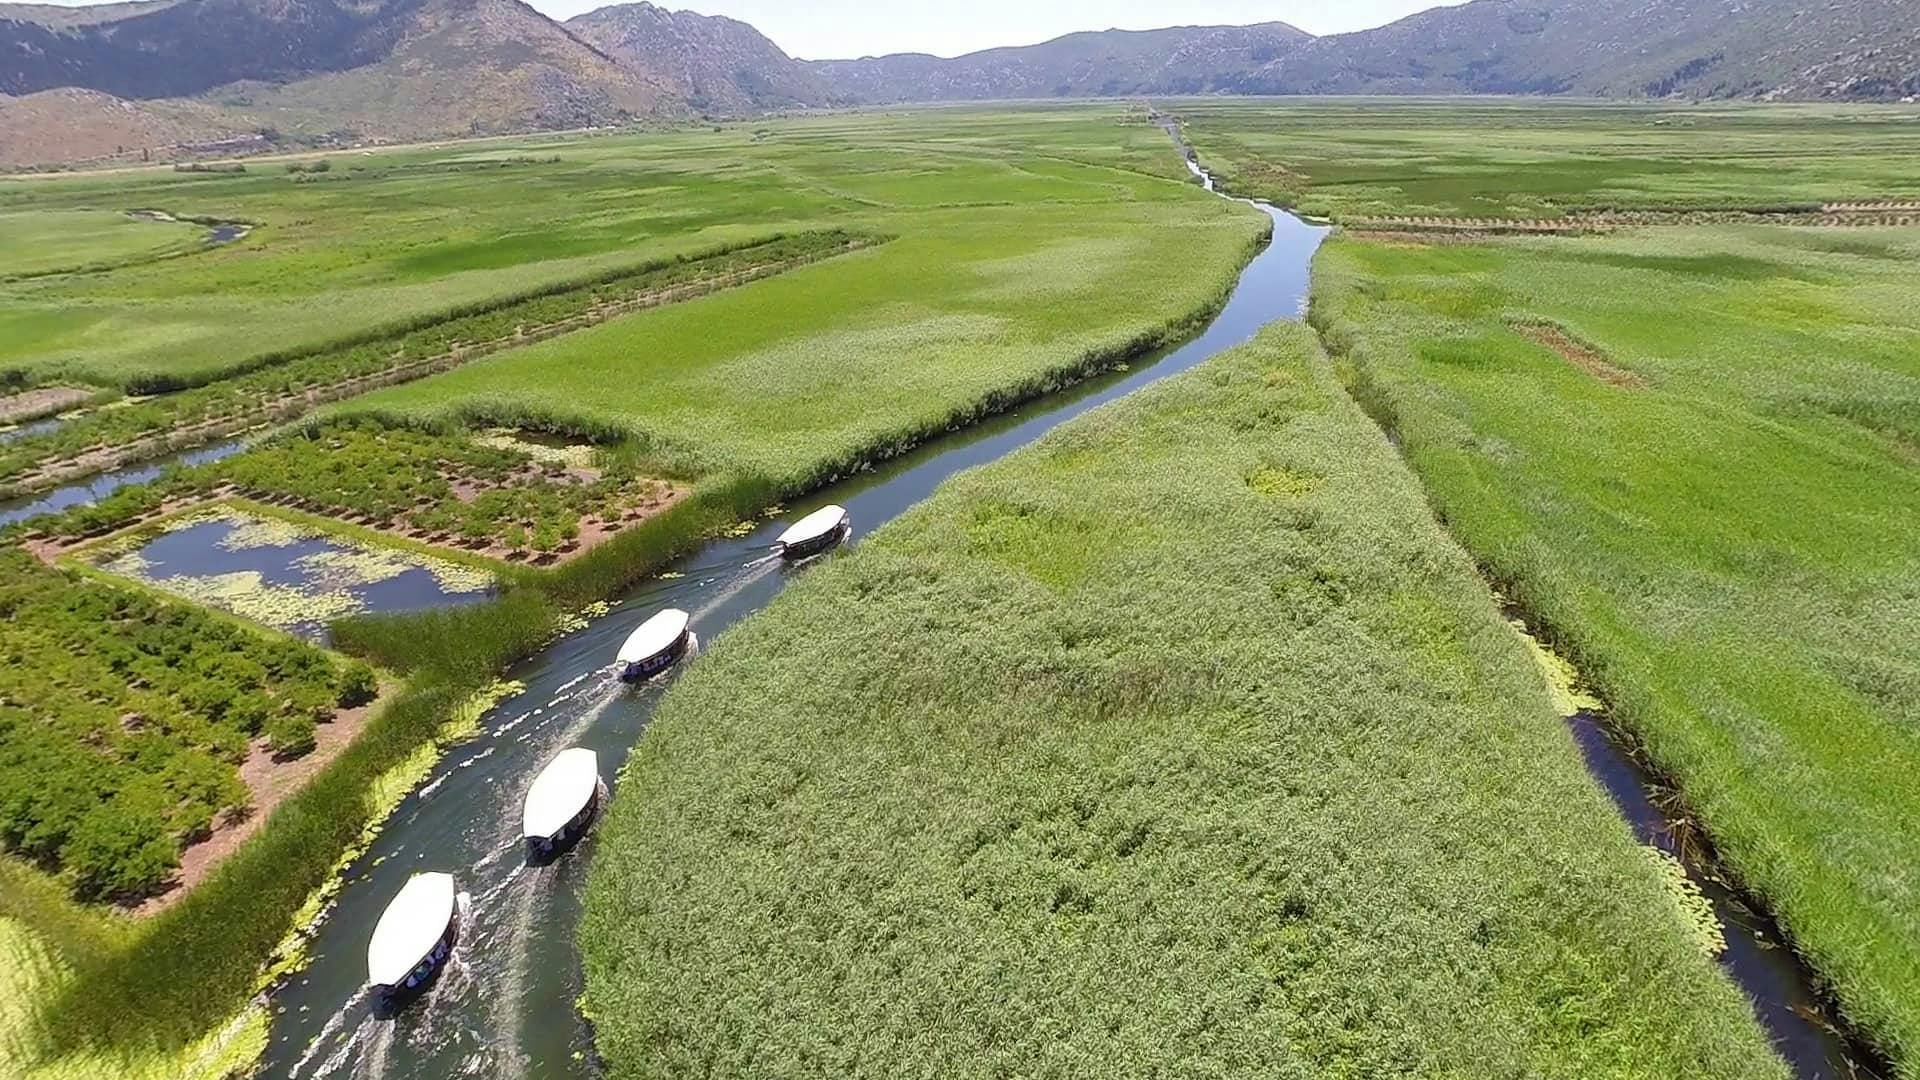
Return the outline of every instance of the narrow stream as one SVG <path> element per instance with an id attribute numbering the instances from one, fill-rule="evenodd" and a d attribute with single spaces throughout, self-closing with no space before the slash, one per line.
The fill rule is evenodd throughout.
<path id="1" fill-rule="evenodd" d="M 1246 267 L 1224 310 L 1190 342 L 954 434 L 813 496 L 747 537 L 714 541 L 670 571 L 684 576 L 653 581 L 621 598 L 610 615 L 563 639 L 510 674 L 527 688 L 485 716 L 482 736 L 455 749 L 395 814 L 371 850 L 348 869 L 346 886 L 312 942 L 312 964 L 272 995 L 273 1023 L 263 1076 L 432 1077 L 470 1075 L 528 1078 L 597 1076 L 590 1035 L 574 1007 L 583 984 L 571 940 L 595 837 L 549 867 L 527 868 L 517 827 L 524 791 L 547 761 L 568 746 L 591 747 L 610 782 L 645 729 L 663 688 L 625 689 L 607 670 L 626 633 L 653 612 L 672 605 L 691 612 L 695 633 L 710 646 L 729 626 L 769 603 L 798 569 L 763 557 L 786 522 L 830 502 L 845 505 L 859 531 L 872 530 L 922 501 L 948 476 L 1028 445 L 1069 419 L 1243 343 L 1272 320 L 1300 318 L 1306 301 L 1311 257 L 1327 232 L 1263 206 L 1274 221 L 1274 240 Z M 374 1018 L 363 992 L 366 941 L 385 906 L 411 873 L 450 870 L 473 899 L 472 914 L 452 967 L 425 998 L 390 1022 Z"/>
<path id="2" fill-rule="evenodd" d="M 1880 1080 L 1883 1064 L 1871 1050 L 1854 1044 L 1832 1021 L 1827 1004 L 1815 994 L 1809 974 L 1772 919 L 1749 904 L 1714 870 L 1715 858 L 1691 827 L 1668 814 L 1658 796 L 1667 789 L 1616 737 L 1602 714 L 1584 709 L 1566 718 L 1590 772 L 1610 796 L 1641 842 L 1652 845 L 1677 858 L 1711 905 L 1727 945 L 1718 962 L 1748 994 L 1763 1025 L 1773 1037 L 1775 1046 L 1801 1080 Z"/>

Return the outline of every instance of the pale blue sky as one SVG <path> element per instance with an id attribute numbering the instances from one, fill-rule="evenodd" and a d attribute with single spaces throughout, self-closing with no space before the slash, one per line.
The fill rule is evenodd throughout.
<path id="1" fill-rule="evenodd" d="M 898 0 L 690 0 L 681 4 L 668 1 L 660 6 L 690 8 L 704 14 L 727 15 L 752 23 L 792 55 L 809 59 L 845 58 L 905 51 L 928 52 L 947 56 L 1003 45 L 1029 44 L 1074 31 L 1115 28 L 1146 29 L 1173 25 L 1242 24 L 1279 20 L 1320 35 L 1378 26 L 1419 10 L 1462 0 L 1078 0 Z M 602 6 L 612 0 L 528 0 L 534 7 L 560 20 Z M 50 0 L 62 4 L 100 2 L 104 0 Z"/>

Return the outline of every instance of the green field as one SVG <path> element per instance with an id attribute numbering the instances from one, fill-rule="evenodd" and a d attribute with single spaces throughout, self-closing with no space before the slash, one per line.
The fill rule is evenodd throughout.
<path id="1" fill-rule="evenodd" d="M 1183 377 L 1067 425 L 1034 448 L 966 475 L 728 635 L 676 685 L 628 767 L 602 836 L 580 937 L 598 1046 L 617 1076 L 868 1076 L 919 1075 L 1119 1076 L 1784 1076 L 1740 996 L 1706 958 L 1699 931 L 1590 780 L 1527 654 L 1376 428 L 1346 396 L 1306 330 L 1287 327 Z"/>
<path id="2" fill-rule="evenodd" d="M 1756 207 L 1857 200 L 1920 199 L 1920 175 L 1912 166 L 1920 151 L 1920 126 L 1910 108 L 1847 106 L 1680 105 L 1468 98 L 1464 99 L 1309 99 L 1302 101 L 1216 100 L 1170 102 L 1163 106 L 1182 120 L 1201 158 L 1229 189 L 1336 219 L 1377 216 L 1555 217 L 1569 210 L 1600 207 Z"/>
<path id="3" fill-rule="evenodd" d="M 565 137 L 332 157 L 326 173 L 292 172 L 271 163 L 254 163 L 242 174 L 147 172 L 97 177 L 0 180 L 0 220 L 108 206 L 157 207 L 178 215 L 255 221 L 260 226 L 240 244 L 104 275 L 0 284 L 0 368 L 114 383 L 205 381 L 240 367 L 261 354 L 296 349 L 652 259 L 815 226 L 914 228 L 914 217 L 960 206 L 984 209 L 1057 201 L 1127 202 L 1152 189 L 1147 176 L 1179 178 L 1179 163 L 1144 117 L 1108 107 L 1038 110 L 1016 116 L 955 109 L 912 118 L 857 115 L 651 136 Z M 35 259 L 66 266 L 98 257 L 91 244 L 76 252 L 43 242 Z M 1113 233 L 1128 221 L 1123 214 L 1088 233 Z"/>
<path id="4" fill-rule="evenodd" d="M 1701 816 L 1731 867 L 1781 918 L 1811 963 L 1833 983 L 1850 1019 L 1892 1052 L 1910 1076 L 1920 1057 L 1920 821 L 1920 379 L 1920 315 L 1912 300 L 1919 231 L 1723 228 L 1649 231 L 1616 237 L 1429 246 L 1338 240 L 1324 248 L 1316 278 L 1315 322 L 1350 359 L 1362 392 L 1396 432 L 1440 511 L 1463 544 L 1565 645 Z M 1584 369 L 1515 329 L 1551 323 L 1590 358 Z"/>
<path id="5" fill-rule="evenodd" d="M 32 276 L 93 267 L 114 265 L 186 250 L 199 242 L 207 229 L 189 222 L 142 221 L 119 211 L 75 208 L 0 211 L 0 251 L 7 252 L 6 265 L 0 269 L 0 279 Z"/>
<path id="6" fill-rule="evenodd" d="M 490 358 L 440 376 L 358 398 L 341 409 L 383 411 L 422 419 L 535 417 L 590 428 L 613 428 L 646 445 L 662 469 L 673 476 L 750 472 L 802 489 L 874 448 L 938 429 L 1000 392 L 1090 371 L 1172 339 L 1218 302 L 1266 221 L 1261 216 L 1183 185 L 1142 180 L 1132 200 L 1114 202 L 1107 193 L 995 210 L 957 209 L 924 212 L 893 242 L 760 283 Z M 945 183 L 937 175 L 901 185 Z"/>

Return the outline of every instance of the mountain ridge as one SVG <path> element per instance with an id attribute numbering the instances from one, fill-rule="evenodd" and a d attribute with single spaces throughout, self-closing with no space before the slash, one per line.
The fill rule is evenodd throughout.
<path id="1" fill-rule="evenodd" d="M 556 23 L 519 0 L 124 0 L 88 8 L 0 3 L 0 114 L 13 145 L 0 148 L 0 165 L 191 153 L 247 135 L 357 142 L 748 116 L 781 110 L 942 101 L 1237 94 L 1571 94 L 1612 97 L 1884 101 L 1920 97 L 1920 0 L 1572 0 L 1471 0 L 1356 33 L 1318 37 L 1285 23 L 1093 31 L 946 58 L 915 52 L 849 60 L 797 60 L 746 22 L 641 3 L 616 4 Z M 61 125 L 75 135 L 62 153 Z"/>

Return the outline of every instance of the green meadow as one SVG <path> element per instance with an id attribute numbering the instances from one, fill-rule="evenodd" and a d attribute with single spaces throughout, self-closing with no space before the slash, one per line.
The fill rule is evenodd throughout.
<path id="1" fill-rule="evenodd" d="M 917 1075 L 1121 1076 L 1784 1076 L 1741 997 L 1708 960 L 1701 929 L 1586 775 L 1535 666 L 1385 440 L 1344 392 L 1308 330 L 1293 326 L 1065 426 L 1037 446 L 953 480 L 924 505 L 790 587 L 771 607 L 722 639 L 673 689 L 626 770 L 593 867 L 581 940 L 598 1048 L 617 1076 L 895 1076 L 906 1061 Z"/>
<path id="2" fill-rule="evenodd" d="M 1375 413 L 1403 439 L 1407 456 L 1457 538 L 1566 648 L 1702 819 L 1732 870 L 1780 916 L 1799 949 L 1832 984 L 1846 1015 L 1912 1074 L 1920 1049 L 1920 755 L 1920 315 L 1912 300 L 1920 231 L 1727 228 L 1648 230 L 1605 238 L 1427 245 L 1338 239 L 1322 250 L 1313 315 Z"/>
<path id="3" fill-rule="evenodd" d="M 0 180 L 0 218 L 6 230 L 37 228 L 36 265 L 82 265 L 102 257 L 98 239 L 80 234 L 69 251 L 53 226 L 32 226 L 37 217 L 111 219 L 127 208 L 149 207 L 187 216 L 256 222 L 258 227 L 240 244 L 100 275 L 69 275 L 0 284 L 0 369 L 139 387 L 194 385 L 246 367 L 251 359 L 415 322 L 424 316 L 652 260 L 801 228 L 875 226 L 959 206 L 983 210 L 1046 202 L 1130 202 L 1153 190 L 1150 177 L 1178 177 L 1179 163 L 1143 115 L 1112 106 L 996 114 L 975 110 L 936 111 L 922 116 L 854 115 L 648 136 L 574 136 L 331 156 L 323 173 L 260 160 L 241 173 L 163 173 Z M 1089 236 L 1121 231 L 1127 217 L 1086 221 Z"/>
<path id="4" fill-rule="evenodd" d="M 1190 186 L 1154 180 L 1137 184 L 1134 198 L 1117 202 L 1104 190 L 986 212 L 974 208 L 919 211 L 892 242 L 755 284 L 502 354 L 435 377 L 355 399 L 340 410 L 384 412 L 427 422 L 465 417 L 518 420 L 618 431 L 643 445 L 667 475 L 756 474 L 788 488 L 809 488 L 852 458 L 947 427 L 979 403 L 1016 387 L 1059 383 L 1175 339 L 1217 304 L 1266 223 L 1255 211 L 1200 194 Z M 942 178 L 901 179 L 903 192 Z"/>
<path id="5" fill-rule="evenodd" d="M 1292 102 L 1214 99 L 1164 103 L 1186 125 L 1187 136 L 1227 189 L 1330 218 L 1443 215 L 1539 219 L 1578 209 L 1768 207 L 1851 200 L 1920 199 L 1920 122 L 1913 109 L 1896 106 L 1712 105 L 1480 98 L 1447 99 L 1308 99 Z"/>
<path id="6" fill-rule="evenodd" d="M 120 212 L 80 209 L 0 211 L 0 250 L 7 252 L 6 265 L 0 269 L 0 279 L 26 277 L 126 263 L 187 250 L 199 242 L 207 231 L 204 226 L 178 221 L 143 221 Z"/>

